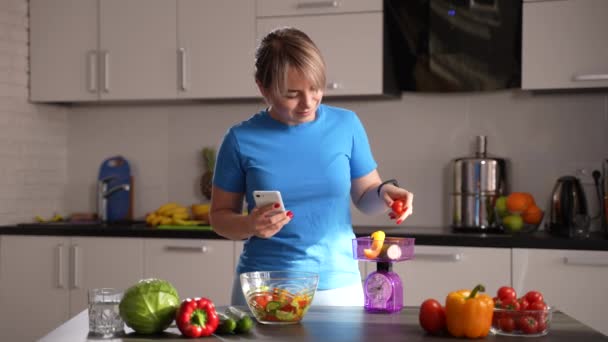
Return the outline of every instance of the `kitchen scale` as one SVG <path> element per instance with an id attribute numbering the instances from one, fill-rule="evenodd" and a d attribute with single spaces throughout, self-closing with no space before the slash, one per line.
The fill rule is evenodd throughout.
<path id="1" fill-rule="evenodd" d="M 392 271 L 392 267 L 393 263 L 413 259 L 415 238 L 397 238 L 389 237 L 385 238 L 380 254 L 374 258 L 370 258 L 365 255 L 364 250 L 371 248 L 373 240 L 371 237 L 360 237 L 353 239 L 353 255 L 356 260 L 371 262 L 376 262 L 376 270 L 368 275 L 364 284 L 364 291 L 365 301 L 364 308 L 367 312 L 374 313 L 392 313 L 399 312 L 403 307 L 403 287 L 402 282 L 398 274 Z"/>

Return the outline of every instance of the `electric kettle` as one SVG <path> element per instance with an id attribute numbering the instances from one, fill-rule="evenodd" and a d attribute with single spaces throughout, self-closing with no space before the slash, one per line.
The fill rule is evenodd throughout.
<path id="1" fill-rule="evenodd" d="M 579 179 L 573 176 L 563 176 L 558 179 L 555 185 L 551 196 L 549 221 L 548 228 L 549 233 L 570 238 L 585 238 L 589 236 L 590 218 L 588 211 L 587 201 L 585 193 Z"/>

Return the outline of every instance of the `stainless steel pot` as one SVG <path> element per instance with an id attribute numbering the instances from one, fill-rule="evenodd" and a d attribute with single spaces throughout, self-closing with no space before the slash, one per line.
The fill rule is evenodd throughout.
<path id="1" fill-rule="evenodd" d="M 453 185 L 451 195 L 452 227 L 456 230 L 486 230 L 499 228 L 494 213 L 494 205 L 497 198 L 507 193 L 507 163 L 505 159 L 489 157 L 487 153 L 487 138 L 483 136 L 476 136 L 476 151 L 475 156 L 454 159 L 452 163 L 453 175 Z"/>

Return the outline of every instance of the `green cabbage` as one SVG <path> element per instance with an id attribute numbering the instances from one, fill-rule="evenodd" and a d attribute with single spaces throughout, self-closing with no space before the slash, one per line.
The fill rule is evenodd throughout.
<path id="1" fill-rule="evenodd" d="M 161 332 L 167 328 L 172 322 L 181 303 L 177 291 L 173 285 L 167 281 L 159 279 L 144 279 L 126 290 L 119 305 L 119 312 L 126 325 L 138 333 L 145 334 L 151 334 Z"/>

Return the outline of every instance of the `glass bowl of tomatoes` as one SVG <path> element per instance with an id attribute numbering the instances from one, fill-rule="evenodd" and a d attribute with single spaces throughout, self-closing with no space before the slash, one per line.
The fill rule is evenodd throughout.
<path id="1" fill-rule="evenodd" d="M 319 277 L 317 273 L 298 271 L 259 271 L 240 274 L 241 287 L 249 308 L 259 323 L 281 325 L 298 323 L 303 319 L 311 304 L 317 289 Z"/>
<path id="2" fill-rule="evenodd" d="M 495 334 L 499 335 L 516 336 L 537 337 L 546 335 L 549 331 L 552 318 L 553 308 L 546 305 L 543 309 L 531 310 L 533 309 L 518 310 L 503 308 L 494 308 L 491 331 Z"/>

